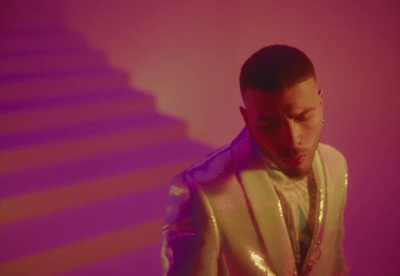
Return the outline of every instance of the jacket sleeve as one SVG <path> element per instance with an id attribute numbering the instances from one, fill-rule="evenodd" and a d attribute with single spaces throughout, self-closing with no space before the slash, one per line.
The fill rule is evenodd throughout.
<path id="1" fill-rule="evenodd" d="M 165 222 L 162 228 L 163 238 L 163 242 L 161 255 L 163 264 L 164 275 L 218 275 L 218 269 L 217 261 L 219 254 L 219 244 L 215 221 L 212 217 L 211 210 L 201 189 L 189 175 L 184 173 L 175 177 L 172 182 L 170 188 Z"/>

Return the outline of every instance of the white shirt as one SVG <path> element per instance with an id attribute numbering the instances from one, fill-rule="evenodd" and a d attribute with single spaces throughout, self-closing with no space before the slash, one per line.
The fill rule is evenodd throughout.
<path id="1" fill-rule="evenodd" d="M 312 241 L 316 217 L 316 198 L 318 193 L 315 182 L 314 175 L 311 170 L 309 175 L 299 180 L 290 179 L 279 170 L 265 155 L 259 148 L 258 150 L 259 154 L 271 181 L 280 200 L 285 221 L 292 245 L 296 263 L 298 270 L 301 270 L 309 247 Z"/>

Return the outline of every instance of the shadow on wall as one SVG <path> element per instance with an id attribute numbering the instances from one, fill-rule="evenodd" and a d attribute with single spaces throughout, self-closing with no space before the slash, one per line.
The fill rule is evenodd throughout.
<path id="1" fill-rule="evenodd" d="M 161 275 L 160 253 L 161 237 L 160 229 L 167 199 L 168 183 L 175 174 L 210 151 L 208 147 L 187 139 L 185 123 L 161 114 L 156 111 L 153 97 L 129 87 L 128 75 L 111 67 L 103 54 L 87 47 L 84 38 L 60 26 L 30 30 L 29 25 L 12 29 L 2 29 L 0 33 L 0 207 L 0 275 L 144 275 Z"/>

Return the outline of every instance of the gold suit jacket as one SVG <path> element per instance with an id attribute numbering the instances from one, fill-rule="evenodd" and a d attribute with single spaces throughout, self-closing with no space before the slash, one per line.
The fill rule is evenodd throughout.
<path id="1" fill-rule="evenodd" d="M 278 197 L 260 160 L 252 146 L 246 126 L 239 136 L 229 145 L 221 148 L 176 176 L 171 183 L 166 218 L 162 228 L 163 236 L 162 258 L 164 269 L 164 275 L 203 275 L 207 276 L 218 275 L 322 275 L 348 275 L 349 271 L 343 254 L 342 243 L 344 233 L 343 224 L 343 213 L 346 200 L 347 176 L 347 166 L 343 155 L 331 146 L 320 144 L 316 152 L 312 166 L 319 193 L 317 204 L 318 222 L 314 230 L 314 238 L 307 255 L 305 265 L 309 264 L 313 269 L 297 272 L 291 243 Z M 323 235 L 322 242 L 317 239 Z"/>

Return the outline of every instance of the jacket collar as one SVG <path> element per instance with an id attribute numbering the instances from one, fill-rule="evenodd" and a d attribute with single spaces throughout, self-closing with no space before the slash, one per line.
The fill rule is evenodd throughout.
<path id="1" fill-rule="evenodd" d="M 259 158 L 250 137 L 247 127 L 245 127 L 239 135 L 231 144 L 232 157 L 235 164 L 236 175 L 245 195 L 250 213 L 253 217 L 254 224 L 264 244 L 265 254 L 266 259 L 274 273 L 278 275 L 293 275 L 296 268 L 295 261 L 289 236 L 283 215 L 281 205 L 278 197 L 260 159 Z M 316 184 L 320 192 L 320 195 L 317 200 L 317 214 L 319 215 L 314 232 L 314 243 L 319 235 L 321 221 L 324 208 L 325 196 L 325 189 L 322 164 L 317 151 L 312 166 L 315 176 Z"/>

